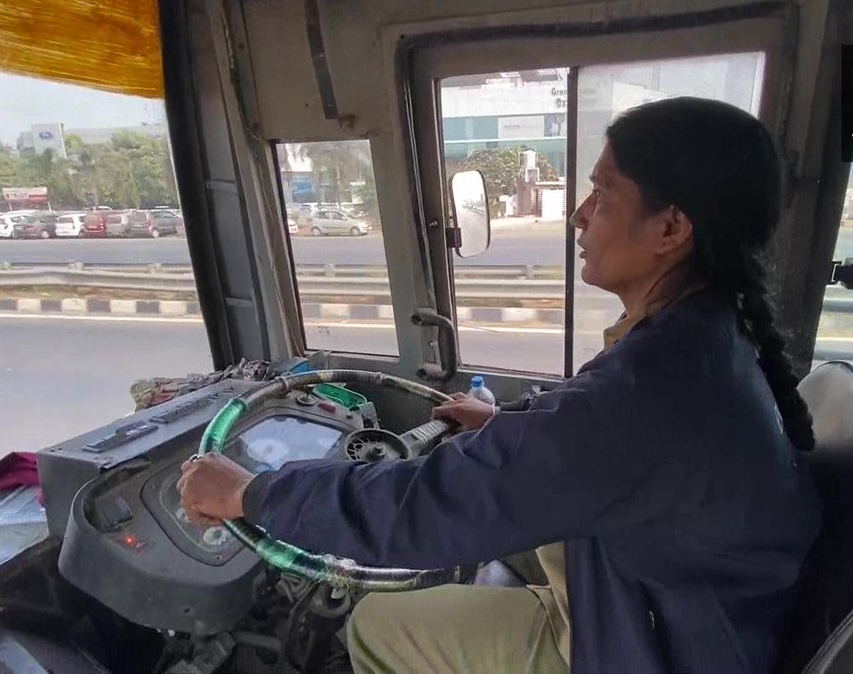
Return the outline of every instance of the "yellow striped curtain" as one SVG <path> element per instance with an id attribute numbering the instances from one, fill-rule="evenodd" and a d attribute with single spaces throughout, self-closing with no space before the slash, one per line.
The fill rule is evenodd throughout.
<path id="1" fill-rule="evenodd" d="M 86 86 L 108 91 L 150 98 L 163 97 L 163 85 L 157 0 L 0 0 L 0 71 Z M 15 92 L 4 92 L 5 97 Z"/>

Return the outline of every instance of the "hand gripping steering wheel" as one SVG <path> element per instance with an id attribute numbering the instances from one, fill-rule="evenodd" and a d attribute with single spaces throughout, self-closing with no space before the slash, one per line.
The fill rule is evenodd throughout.
<path id="1" fill-rule="evenodd" d="M 340 589 L 389 592 L 415 590 L 445 584 L 461 582 L 463 570 L 460 566 L 446 569 L 421 570 L 364 567 L 351 560 L 323 554 L 313 554 L 282 541 L 272 539 L 263 529 L 241 518 L 223 522 L 224 527 L 271 566 L 318 583 L 323 582 Z M 236 422 L 271 398 L 282 397 L 295 390 L 326 383 L 360 384 L 393 388 L 414 394 L 436 405 L 452 399 L 447 395 L 421 384 L 381 373 L 353 370 L 321 370 L 297 375 L 283 375 L 252 391 L 231 399 L 210 422 L 202 437 L 197 455 L 199 457 L 211 452 L 221 453 Z M 348 437 L 348 452 L 360 458 L 364 451 L 383 446 L 393 448 L 389 453 L 411 458 L 445 434 L 451 427 L 446 423 L 433 420 L 399 435 L 379 429 L 357 430 Z"/>

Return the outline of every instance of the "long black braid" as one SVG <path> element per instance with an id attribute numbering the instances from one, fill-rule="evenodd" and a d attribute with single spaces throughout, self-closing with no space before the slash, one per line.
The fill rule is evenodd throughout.
<path id="1" fill-rule="evenodd" d="M 741 328 L 756 346 L 759 361 L 774 396 L 789 440 L 801 451 L 810 451 L 815 443 L 811 416 L 797 389 L 798 380 L 785 353 L 785 340 L 774 326 L 772 309 L 767 297 L 766 276 L 762 255 L 776 228 L 780 214 L 781 178 L 779 163 L 770 134 L 759 121 L 747 113 L 723 102 L 685 97 L 653 102 L 628 111 L 612 123 L 606 133 L 620 171 L 637 183 L 648 211 L 657 212 L 672 205 L 688 215 L 693 225 L 696 272 L 729 301 L 736 311 Z"/>
<path id="2" fill-rule="evenodd" d="M 764 372 L 782 417 L 785 430 L 792 443 L 802 451 L 811 451 L 815 444 L 811 415 L 797 388 L 798 380 L 793 372 L 791 363 L 785 353 L 785 339 L 774 326 L 772 310 L 767 298 L 766 275 L 763 262 L 754 256 L 746 268 L 741 291 L 736 297 L 736 304 L 739 317 L 746 332 L 758 349 L 760 365 Z"/>

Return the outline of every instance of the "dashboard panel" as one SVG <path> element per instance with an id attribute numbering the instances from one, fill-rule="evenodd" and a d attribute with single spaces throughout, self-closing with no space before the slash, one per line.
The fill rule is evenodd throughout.
<path id="1" fill-rule="evenodd" d="M 176 486 L 182 463 L 197 450 L 200 437 L 213 415 L 227 402 L 228 397 L 200 391 L 197 397 L 205 404 L 198 404 L 192 399 L 174 403 L 191 411 L 172 421 L 168 404 L 122 420 L 122 428 L 155 427 L 150 432 L 125 435 L 124 444 L 95 453 L 89 448 L 102 437 L 113 437 L 116 431 L 109 426 L 80 440 L 80 446 L 67 445 L 45 460 L 79 467 L 80 476 L 85 466 L 110 465 L 75 491 L 59 561 L 60 572 L 70 582 L 133 623 L 196 634 L 213 634 L 233 624 L 254 602 L 268 570 L 260 560 L 222 527 L 199 527 L 191 524 L 182 508 Z M 223 453 L 253 473 L 277 469 L 289 461 L 324 458 L 350 460 L 343 445 L 352 432 L 365 428 L 362 416 L 332 402 L 300 392 L 270 402 L 236 426 Z"/>
<path id="2" fill-rule="evenodd" d="M 285 414 L 275 413 L 237 433 L 222 453 L 254 474 L 277 469 L 289 461 L 326 458 L 340 453 L 338 446 L 344 433 L 341 429 L 300 416 L 291 416 L 292 410 Z M 182 506 L 176 484 L 181 475 L 180 467 L 186 457 L 182 456 L 149 477 L 142 487 L 142 502 L 174 545 L 184 553 L 205 564 L 216 566 L 228 563 L 243 547 L 223 526 L 205 527 L 192 524 Z M 100 498 L 111 498 L 109 493 Z"/>

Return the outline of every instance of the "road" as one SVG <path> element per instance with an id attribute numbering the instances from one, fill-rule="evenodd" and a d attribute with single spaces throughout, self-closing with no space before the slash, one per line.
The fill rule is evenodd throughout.
<path id="1" fill-rule="evenodd" d="M 0 240 L 0 260 L 15 263 L 61 263 L 80 262 L 87 264 L 125 263 L 130 264 L 190 264 L 186 239 L 164 237 L 159 239 L 107 239 L 78 240 L 74 239 L 32 240 Z M 380 234 L 371 234 L 361 237 L 294 237 L 294 254 L 297 264 L 330 264 L 381 265 L 386 262 Z M 519 236 L 514 232 L 510 235 L 493 234 L 491 249 L 478 257 L 464 259 L 456 258 L 457 264 L 468 265 L 511 265 L 524 264 L 555 265 L 563 263 L 563 237 L 554 235 Z"/>
<path id="2" fill-rule="evenodd" d="M 64 264 L 74 262 L 89 264 L 123 263 L 134 264 L 190 264 L 186 240 L 172 237 L 166 237 L 156 240 L 145 239 L 79 240 L 75 239 L 18 241 L 0 240 L 0 262 L 24 263 L 28 262 Z M 538 265 L 562 265 L 564 261 L 564 237 L 553 224 L 542 225 L 543 230 L 537 231 L 533 225 L 514 230 L 503 228 L 493 230 L 490 248 L 483 254 L 472 258 L 462 259 L 455 257 L 455 264 L 480 266 L 533 264 Z M 385 256 L 380 235 L 374 233 L 363 237 L 294 237 L 294 255 L 298 264 L 330 264 L 377 265 L 384 264 Z M 843 228 L 840 233 L 836 254 L 838 258 L 853 257 L 853 228 Z"/>
<path id="3" fill-rule="evenodd" d="M 193 372 L 208 372 L 211 368 L 210 353 L 201 321 L 185 321 L 30 318 L 3 316 L 0 334 L 0 367 L 3 395 L 0 407 L 0 456 L 12 450 L 33 451 L 65 440 L 132 412 L 133 404 L 128 387 L 138 379 L 157 376 L 176 377 Z M 495 366 L 498 360 L 503 367 L 558 373 L 562 370 L 562 335 L 557 331 L 528 331 L 465 330 L 460 337 L 463 361 Z M 353 352 L 395 352 L 395 333 L 390 327 L 360 325 L 346 327 L 348 341 Z M 581 335 L 575 349 L 576 363 L 587 359 L 600 347 L 601 335 Z M 328 346 L 328 331 L 314 325 L 307 328 L 308 343 L 317 348 Z M 840 353 L 853 351 L 853 342 L 828 341 L 820 346 Z M 337 338 L 342 334 L 343 326 L 336 326 Z"/>

